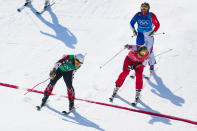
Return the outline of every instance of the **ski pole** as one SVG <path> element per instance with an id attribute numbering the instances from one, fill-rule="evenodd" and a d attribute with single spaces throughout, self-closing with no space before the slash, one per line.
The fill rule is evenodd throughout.
<path id="1" fill-rule="evenodd" d="M 154 36 L 157 35 L 165 34 L 165 32 L 162 32 L 154 34 Z"/>
<path id="2" fill-rule="evenodd" d="M 25 95 L 30 92 L 36 87 L 41 84 L 44 83 L 50 79 L 50 77 L 45 80 L 35 85 L 32 89 L 28 89 L 26 93 L 23 95 Z"/>
<path id="3" fill-rule="evenodd" d="M 156 57 L 164 54 L 168 52 L 173 50 L 174 49 L 169 49 L 167 50 L 162 52 L 154 56 Z"/>
<path id="4" fill-rule="evenodd" d="M 154 36 L 158 35 L 165 34 L 165 32 L 159 32 L 161 33 L 157 33 L 152 36 Z M 133 35 L 131 36 L 132 38 L 136 36 L 137 35 Z"/>
<path id="5" fill-rule="evenodd" d="M 100 69 L 106 65 L 107 64 L 118 55 L 127 48 L 124 48 L 122 49 L 111 58 L 106 62 L 102 65 L 101 64 Z"/>

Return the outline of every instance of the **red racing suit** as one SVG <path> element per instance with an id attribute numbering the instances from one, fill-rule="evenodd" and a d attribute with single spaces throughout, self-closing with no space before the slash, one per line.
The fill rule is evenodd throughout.
<path id="1" fill-rule="evenodd" d="M 115 86 L 121 87 L 129 73 L 130 73 L 130 69 L 128 69 L 128 66 L 133 66 L 135 67 L 134 72 L 135 70 L 136 82 L 136 89 L 142 89 L 143 87 L 143 72 L 144 68 L 148 61 L 149 53 L 145 56 L 141 57 L 137 54 L 137 46 L 135 45 L 130 45 L 129 47 L 130 51 L 128 55 L 126 57 L 124 61 L 123 68 L 122 74 L 121 72 L 118 78 L 115 83 L 117 85 Z"/>

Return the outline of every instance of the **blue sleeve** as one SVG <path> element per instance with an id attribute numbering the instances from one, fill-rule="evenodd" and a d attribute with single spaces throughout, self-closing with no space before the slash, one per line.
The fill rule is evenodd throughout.
<path id="1" fill-rule="evenodd" d="M 134 26 L 137 20 L 137 17 L 138 13 L 131 19 L 130 24 L 133 30 L 135 30 L 135 27 Z"/>

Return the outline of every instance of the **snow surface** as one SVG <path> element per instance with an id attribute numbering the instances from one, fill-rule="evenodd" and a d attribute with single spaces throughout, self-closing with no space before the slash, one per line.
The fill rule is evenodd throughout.
<path id="1" fill-rule="evenodd" d="M 129 23 L 134 14 L 139 11 L 140 4 L 145 1 L 139 0 L 56 0 L 56 4 L 50 9 L 42 15 L 36 15 L 35 11 L 43 7 L 44 0 L 34 0 L 31 7 L 25 9 L 20 13 L 15 10 L 24 3 L 24 0 L 0 0 L 0 62 L 0 82 L 19 86 L 20 89 L 31 88 L 38 83 L 46 79 L 55 62 L 65 54 L 87 53 L 85 62 L 75 75 L 73 84 L 77 98 L 111 104 L 108 100 L 112 93 L 115 84 L 114 83 L 122 69 L 123 61 L 128 52 L 126 50 L 101 69 L 99 67 L 121 50 L 125 44 L 135 44 L 135 38 L 131 38 L 132 33 Z M 196 0 L 153 0 L 148 1 L 151 6 L 151 10 L 156 14 L 160 22 L 161 26 L 158 32 L 165 32 L 165 35 L 156 35 L 154 49 L 156 55 L 169 49 L 173 49 L 172 51 L 157 57 L 158 67 L 156 74 L 150 81 L 144 80 L 144 88 L 142 94 L 141 103 L 135 108 L 130 105 L 134 98 L 135 94 L 135 81 L 128 77 L 118 93 L 119 94 L 112 104 L 141 110 L 174 116 L 195 121 L 197 121 L 197 82 L 196 78 L 197 70 L 196 52 L 197 48 L 197 29 Z M 0 114 L 0 131 L 69 131 L 73 130 L 82 131 L 92 131 L 96 130 L 105 131 L 175 131 L 197 131 L 197 126 L 184 122 L 119 109 L 76 100 L 75 102 L 77 107 L 76 111 L 67 116 L 62 116 L 61 111 L 68 109 L 68 100 L 60 95 L 67 95 L 66 87 L 62 79 L 60 79 L 52 92 L 58 95 L 50 97 L 48 106 L 43 108 L 40 112 L 35 109 L 35 105 L 39 105 L 43 95 L 35 93 L 29 93 L 24 96 L 25 90 L 16 89 L 0 86 L 0 99 L 1 103 Z M 48 83 L 47 82 L 35 88 L 36 90 L 43 91 Z M 148 67 L 144 70 L 144 74 L 148 74 Z"/>

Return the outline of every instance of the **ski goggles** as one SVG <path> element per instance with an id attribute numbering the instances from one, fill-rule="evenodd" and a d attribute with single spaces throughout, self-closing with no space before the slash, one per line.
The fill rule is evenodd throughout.
<path id="1" fill-rule="evenodd" d="M 149 50 L 141 50 L 141 52 L 140 50 L 138 54 L 141 56 L 143 56 L 147 55 L 148 51 Z"/>
<path id="2" fill-rule="evenodd" d="M 79 60 L 75 58 L 75 65 L 80 66 L 82 64 Z"/>
<path id="3" fill-rule="evenodd" d="M 148 10 L 149 9 L 148 6 L 141 6 L 141 10 Z"/>

